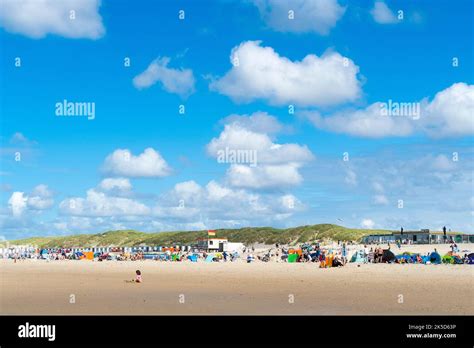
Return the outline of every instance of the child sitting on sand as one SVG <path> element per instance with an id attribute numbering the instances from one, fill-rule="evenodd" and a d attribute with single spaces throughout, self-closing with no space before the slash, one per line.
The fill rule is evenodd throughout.
<path id="1" fill-rule="evenodd" d="M 141 271 L 140 270 L 136 270 L 136 275 L 135 282 L 137 283 L 141 283 L 142 281 Z"/>
<path id="2" fill-rule="evenodd" d="M 141 283 L 142 281 L 141 271 L 140 270 L 136 270 L 136 275 L 135 279 L 129 280 L 131 281 L 125 280 L 125 282 L 130 283 Z"/>

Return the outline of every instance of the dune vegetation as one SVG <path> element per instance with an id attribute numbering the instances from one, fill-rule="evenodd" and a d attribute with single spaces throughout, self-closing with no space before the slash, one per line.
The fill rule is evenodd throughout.
<path id="1" fill-rule="evenodd" d="M 79 247 L 159 245 L 188 244 L 195 243 L 198 238 L 207 238 L 207 231 L 186 231 L 168 232 L 148 233 L 131 230 L 119 230 L 95 234 L 85 234 L 49 237 L 35 237 L 8 241 L 13 245 L 35 245 L 39 247 Z M 216 236 L 226 238 L 230 241 L 251 244 L 257 243 L 264 244 L 296 244 L 300 243 L 326 240 L 359 241 L 363 236 L 376 233 L 381 234 L 388 234 L 393 231 L 385 230 L 353 229 L 331 224 L 319 224 L 283 229 L 268 227 L 251 227 L 236 229 L 216 229 Z M 6 245 L 6 241 L 0 244 Z"/>

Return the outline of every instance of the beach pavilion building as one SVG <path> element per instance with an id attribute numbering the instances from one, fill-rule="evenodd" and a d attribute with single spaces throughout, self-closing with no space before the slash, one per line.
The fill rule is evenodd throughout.
<path id="1" fill-rule="evenodd" d="M 443 232 L 432 232 L 428 229 L 422 229 L 418 231 L 404 231 L 403 234 L 399 231 L 388 234 L 374 234 L 366 236 L 362 238 L 362 243 L 373 244 L 394 243 L 398 241 L 407 244 L 438 244 L 447 242 L 466 243 L 474 243 L 474 234 L 469 234 L 454 232 L 447 232 L 445 240 Z"/>
<path id="2" fill-rule="evenodd" d="M 205 250 L 211 252 L 220 252 L 224 251 L 224 245 L 228 242 L 227 238 L 200 238 L 202 239 L 198 239 L 197 247 L 201 250 Z"/>

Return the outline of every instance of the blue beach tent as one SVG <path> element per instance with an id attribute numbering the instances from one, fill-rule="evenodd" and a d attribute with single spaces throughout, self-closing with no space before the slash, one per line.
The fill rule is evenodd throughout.
<path id="1" fill-rule="evenodd" d="M 432 252 L 430 255 L 430 262 L 436 264 L 440 264 L 441 262 L 441 258 L 440 254 L 439 254 L 436 252 Z"/>
<path id="2" fill-rule="evenodd" d="M 361 263 L 365 261 L 363 256 L 363 252 L 361 251 L 356 251 L 351 258 L 350 262 Z"/>

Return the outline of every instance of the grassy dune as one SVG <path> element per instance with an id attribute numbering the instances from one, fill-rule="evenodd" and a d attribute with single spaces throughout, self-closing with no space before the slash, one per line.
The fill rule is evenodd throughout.
<path id="1" fill-rule="evenodd" d="M 147 233 L 130 230 L 120 230 L 96 234 L 85 234 L 56 237 L 35 237 L 10 241 L 10 244 L 23 245 L 36 245 L 40 247 L 67 247 L 120 246 L 158 245 L 185 244 L 194 242 L 199 238 L 207 237 L 207 231 L 190 231 Z M 332 224 L 319 224 L 285 229 L 279 229 L 268 227 L 254 227 L 235 229 L 220 229 L 216 230 L 218 237 L 224 237 L 233 242 L 242 242 L 246 244 L 259 243 L 269 244 L 280 243 L 287 243 L 294 244 L 319 240 L 346 240 L 359 241 L 363 236 L 376 233 L 388 234 L 392 231 L 384 230 L 352 229 Z M 3 241 L 0 245 L 6 245 Z"/>

